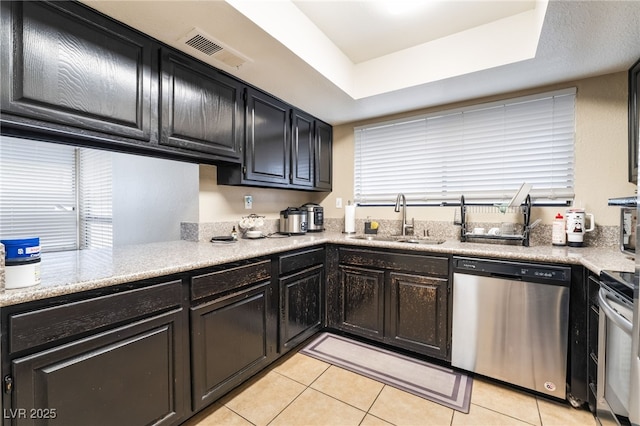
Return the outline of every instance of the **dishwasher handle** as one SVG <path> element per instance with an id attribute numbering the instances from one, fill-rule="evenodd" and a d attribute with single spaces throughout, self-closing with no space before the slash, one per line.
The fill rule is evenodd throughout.
<path id="1" fill-rule="evenodd" d="M 619 327 L 629 335 L 633 334 L 632 333 L 632 323 L 625 318 L 617 312 L 615 310 L 610 304 L 608 300 L 607 294 L 608 294 L 605 290 L 601 288 L 598 294 L 599 303 L 599 307 L 603 310 L 607 318 L 611 320 Z"/>
<path id="2" fill-rule="evenodd" d="M 489 275 L 493 278 L 498 278 L 502 279 L 518 281 L 522 281 L 523 277 L 519 275 L 516 275 L 504 273 L 491 272 Z"/>

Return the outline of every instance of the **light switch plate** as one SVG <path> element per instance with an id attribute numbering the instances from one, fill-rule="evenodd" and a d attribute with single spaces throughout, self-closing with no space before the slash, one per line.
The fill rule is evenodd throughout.
<path id="1" fill-rule="evenodd" d="M 336 197 L 336 205 L 335 203 L 336 208 L 342 208 L 343 206 L 342 202 L 342 198 L 338 197 L 337 199 Z"/>
<path id="2" fill-rule="evenodd" d="M 251 195 L 245 195 L 244 198 L 244 203 L 245 209 L 252 209 L 253 199 Z"/>

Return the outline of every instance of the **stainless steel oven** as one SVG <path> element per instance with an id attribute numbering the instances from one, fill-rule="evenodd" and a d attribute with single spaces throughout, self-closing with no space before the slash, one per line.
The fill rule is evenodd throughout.
<path id="1" fill-rule="evenodd" d="M 600 288 L 598 298 L 600 313 L 599 317 L 597 399 L 596 406 L 598 419 L 602 425 L 629 425 L 630 395 L 631 357 L 633 318 L 633 290 L 632 283 L 634 273 L 603 271 L 601 275 Z"/>

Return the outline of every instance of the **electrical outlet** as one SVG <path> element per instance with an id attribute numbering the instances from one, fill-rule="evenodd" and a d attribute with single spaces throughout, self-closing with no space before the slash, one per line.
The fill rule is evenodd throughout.
<path id="1" fill-rule="evenodd" d="M 244 197 L 244 203 L 245 209 L 252 209 L 253 199 L 251 195 L 247 195 L 245 196 Z"/>
<path id="2" fill-rule="evenodd" d="M 336 197 L 336 203 L 335 201 L 336 205 L 335 203 L 336 208 L 342 208 L 343 206 L 342 202 L 342 198 L 338 197 L 337 199 Z"/>

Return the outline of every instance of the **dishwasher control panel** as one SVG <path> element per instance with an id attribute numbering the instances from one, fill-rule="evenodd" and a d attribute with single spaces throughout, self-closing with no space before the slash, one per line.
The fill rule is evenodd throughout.
<path id="1" fill-rule="evenodd" d="M 546 283 L 563 284 L 569 285 L 571 278 L 571 267 L 548 265 L 515 262 L 495 260 L 457 257 L 454 257 L 454 272 L 476 275 L 491 276 L 499 278 Z"/>

